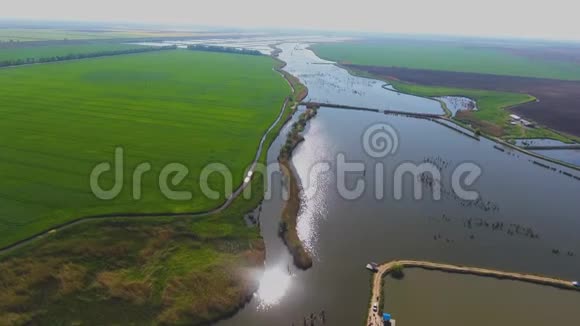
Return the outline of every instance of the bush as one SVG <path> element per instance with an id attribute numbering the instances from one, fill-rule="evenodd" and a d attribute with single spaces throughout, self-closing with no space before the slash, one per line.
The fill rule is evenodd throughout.
<path id="1" fill-rule="evenodd" d="M 401 264 L 395 264 L 392 268 L 390 273 L 392 277 L 396 279 L 400 279 L 404 278 L 404 266 Z"/>

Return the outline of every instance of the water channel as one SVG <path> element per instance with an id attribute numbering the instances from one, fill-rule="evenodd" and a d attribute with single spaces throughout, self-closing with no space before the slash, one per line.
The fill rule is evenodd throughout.
<path id="1" fill-rule="evenodd" d="M 297 270 L 277 233 L 283 201 L 278 196 L 284 184 L 277 175 L 271 185 L 274 196 L 262 204 L 261 231 L 267 247 L 266 270 L 258 292 L 250 303 L 232 318 L 219 322 L 220 325 L 301 325 L 306 324 L 322 325 L 322 314 L 327 325 L 360 325 L 364 323 L 370 292 L 370 274 L 363 266 L 370 261 L 382 262 L 394 259 L 416 259 L 542 274 L 568 279 L 580 279 L 580 217 L 580 181 L 561 172 L 580 177 L 580 172 L 543 161 L 556 171 L 532 163 L 535 159 L 510 149 L 498 150 L 496 144 L 486 139 L 476 140 L 428 120 L 379 113 L 329 108 L 321 108 L 304 132 L 305 140 L 294 152 L 292 162 L 304 188 L 302 207 L 298 222 L 299 235 L 314 258 L 314 266 L 305 272 Z M 309 89 L 308 101 L 426 113 L 440 113 L 443 109 L 438 101 L 401 94 L 384 89 L 381 81 L 351 76 L 348 72 L 318 57 L 304 44 L 282 44 L 280 58 L 288 63 L 285 69 L 299 78 Z M 472 163 L 481 169 L 481 176 L 465 189 L 478 192 L 477 201 L 461 199 L 452 189 L 452 176 L 457 167 L 465 163 Z M 408 174 L 398 180 L 395 172 L 404 163 L 417 165 L 428 163 L 440 168 L 440 199 L 435 198 L 429 180 L 416 178 Z M 381 131 L 388 130 L 392 149 L 384 155 L 370 155 L 365 145 L 365 133 L 372 128 Z M 362 164 L 364 170 L 340 176 L 336 168 L 340 159 Z M 287 125 L 269 150 L 268 161 L 274 162 L 288 130 Z M 482 303 L 518 288 L 498 286 L 496 291 L 482 291 Z M 407 286 L 412 276 L 396 293 L 410 297 L 423 295 L 423 288 Z M 550 296 L 551 305 L 568 305 L 570 292 L 563 291 L 561 296 L 556 293 Z M 354 189 L 357 183 L 364 182 L 364 191 L 356 198 L 349 199 L 341 189 Z M 521 291 L 523 296 L 544 295 L 540 286 Z M 404 308 L 396 307 L 401 313 L 398 323 L 404 325 Z M 422 199 L 414 199 L 416 188 L 422 189 Z M 490 313 L 483 304 L 480 313 Z"/>

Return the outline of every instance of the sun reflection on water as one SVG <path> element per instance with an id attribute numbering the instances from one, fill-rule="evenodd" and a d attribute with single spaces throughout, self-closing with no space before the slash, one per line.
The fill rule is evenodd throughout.
<path id="1" fill-rule="evenodd" d="M 256 294 L 259 300 L 259 309 L 266 309 L 279 303 L 286 293 L 291 283 L 292 276 L 290 272 L 289 267 L 285 268 L 281 266 L 275 266 L 267 269 L 261 277 L 258 290 Z"/>

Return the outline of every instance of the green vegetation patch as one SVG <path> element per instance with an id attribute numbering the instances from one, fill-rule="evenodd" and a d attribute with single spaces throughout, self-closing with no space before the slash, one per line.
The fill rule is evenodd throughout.
<path id="1" fill-rule="evenodd" d="M 220 318 L 234 311 L 243 304 L 256 288 L 258 272 L 262 266 L 265 252 L 263 244 L 255 227 L 247 227 L 236 209 L 216 216 L 203 218 L 185 218 L 170 220 L 157 219 L 92 221 L 61 231 L 7 256 L 0 263 L 0 320 L 11 325 L 34 324 L 38 325 L 71 324 L 139 324 L 143 325 L 174 324 L 196 325 Z M 214 218 L 229 226 L 230 232 L 225 236 L 205 237 L 205 227 Z M 233 244 L 224 247 L 224 242 Z"/>
<path id="2" fill-rule="evenodd" d="M 580 80 L 580 64 L 539 58 L 531 58 L 514 54 L 498 48 L 469 46 L 448 42 L 427 42 L 395 40 L 381 42 L 333 43 L 313 45 L 313 50 L 320 56 L 326 59 L 334 61 L 354 64 L 436 70 L 531 77 L 538 77 L 568 80 Z"/>
<path id="3" fill-rule="evenodd" d="M 168 51 L 0 69 L 0 114 L 0 177 L 3 181 L 0 187 L 0 246 L 5 246 L 53 226 L 82 216 L 109 213 L 147 213 L 204 211 L 217 206 L 224 201 L 224 184 L 222 175 L 215 173 L 208 178 L 209 187 L 221 193 L 220 198 L 210 199 L 203 195 L 199 186 L 200 171 L 207 163 L 222 162 L 232 171 L 234 187 L 242 182 L 244 172 L 254 157 L 260 138 L 278 114 L 285 97 L 289 94 L 289 86 L 273 68 L 274 62 L 268 57 L 172 50 Z M 96 164 L 105 161 L 113 163 L 116 146 L 124 147 L 124 171 L 122 192 L 112 200 L 97 200 L 89 186 L 89 176 Z M 160 192 L 158 179 L 163 166 L 175 161 L 188 167 L 189 174 L 179 185 L 169 185 L 175 191 L 192 191 L 193 199 L 184 201 L 169 200 Z M 151 163 L 151 170 L 142 177 L 141 200 L 133 200 L 132 172 L 142 162 Z M 109 189 L 114 183 L 114 173 L 108 172 L 101 176 L 101 188 Z"/>

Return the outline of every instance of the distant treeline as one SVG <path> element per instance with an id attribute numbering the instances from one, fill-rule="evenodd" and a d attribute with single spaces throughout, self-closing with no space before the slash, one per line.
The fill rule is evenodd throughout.
<path id="1" fill-rule="evenodd" d="M 89 53 L 71 54 L 48 57 L 35 58 L 13 59 L 0 61 L 0 67 L 23 65 L 27 64 L 42 63 L 71 60 L 80 59 L 127 54 L 139 53 L 156 51 L 167 50 L 172 50 L 178 48 L 174 44 L 173 46 L 153 47 L 147 47 L 119 50 L 108 50 Z"/>
<path id="2" fill-rule="evenodd" d="M 221 46 L 203 45 L 189 45 L 188 48 L 190 50 L 200 51 L 215 52 L 219 52 L 239 54 L 252 55 L 262 55 L 261 51 L 255 50 L 244 49 L 238 48 Z"/>

